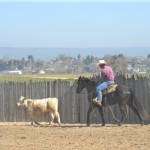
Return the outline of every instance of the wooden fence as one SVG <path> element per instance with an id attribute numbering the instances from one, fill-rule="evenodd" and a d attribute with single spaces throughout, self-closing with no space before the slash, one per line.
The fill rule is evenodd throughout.
<path id="1" fill-rule="evenodd" d="M 0 83 L 0 121 L 3 122 L 19 122 L 30 121 L 30 119 L 26 112 L 22 109 L 17 107 L 16 103 L 17 103 L 21 95 L 29 98 L 38 99 L 49 97 L 57 97 L 59 101 L 59 112 L 61 117 L 61 121 L 64 123 L 86 123 L 87 112 L 89 105 L 87 99 L 87 94 L 76 94 L 76 83 L 72 83 L 68 81 L 67 81 L 55 80 L 57 81 L 41 82 L 32 82 L 26 83 L 10 82 Z M 150 115 L 150 78 L 144 77 L 137 77 L 133 76 L 129 78 L 127 78 L 124 76 L 117 76 L 116 82 L 119 84 L 126 85 L 131 88 L 134 89 L 136 94 L 146 110 Z M 101 123 L 101 121 L 99 113 L 97 109 L 94 109 L 92 113 L 90 118 L 92 123 Z M 114 123 L 111 112 L 110 111 L 108 107 L 104 108 L 104 112 L 106 121 L 106 123 Z M 129 109 L 129 114 L 127 119 L 127 123 L 139 123 L 138 119 L 134 113 Z M 120 116 L 120 112 L 117 105 L 113 106 L 112 107 L 113 111 L 116 117 L 119 118 Z M 38 121 L 48 121 L 48 115 L 44 115 L 46 116 L 38 117 Z M 150 119 L 146 122 L 150 123 Z"/>

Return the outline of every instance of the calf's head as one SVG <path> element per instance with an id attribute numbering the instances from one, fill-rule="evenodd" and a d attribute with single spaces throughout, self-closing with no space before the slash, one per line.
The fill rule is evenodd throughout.
<path id="1" fill-rule="evenodd" d="M 28 98 L 25 98 L 27 97 L 21 96 L 18 103 L 17 102 L 17 106 L 23 106 L 24 104 L 24 100 Z"/>

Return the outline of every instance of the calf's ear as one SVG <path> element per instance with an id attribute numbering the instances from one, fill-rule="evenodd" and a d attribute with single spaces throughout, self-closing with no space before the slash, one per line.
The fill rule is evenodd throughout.
<path id="1" fill-rule="evenodd" d="M 26 98 L 27 100 L 27 97 L 23 97 L 23 102 Z"/>

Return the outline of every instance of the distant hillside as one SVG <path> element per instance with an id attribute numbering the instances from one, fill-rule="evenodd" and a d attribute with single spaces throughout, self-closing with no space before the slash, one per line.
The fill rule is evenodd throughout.
<path id="1" fill-rule="evenodd" d="M 54 59 L 60 54 L 65 54 L 69 56 L 75 57 L 79 54 L 82 56 L 92 55 L 101 58 L 105 55 L 111 55 L 124 54 L 125 56 L 129 56 L 133 57 L 136 56 L 147 57 L 148 54 L 150 54 L 150 47 L 148 48 L 141 48 L 143 47 L 138 48 L 132 47 L 134 48 L 22 48 L 0 47 L 0 59 L 7 55 L 11 57 L 9 58 L 13 58 L 20 59 L 24 57 L 25 59 L 28 55 L 32 55 L 37 59 L 42 59 L 49 60 Z"/>

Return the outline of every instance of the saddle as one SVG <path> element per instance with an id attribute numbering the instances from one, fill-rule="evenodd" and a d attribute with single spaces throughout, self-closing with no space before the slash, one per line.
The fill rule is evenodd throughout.
<path id="1" fill-rule="evenodd" d="M 108 88 L 107 88 L 103 90 L 102 89 L 102 94 L 105 95 L 109 93 L 111 93 L 115 91 L 116 91 L 116 87 L 119 86 L 115 83 L 113 83 L 109 85 Z"/>

